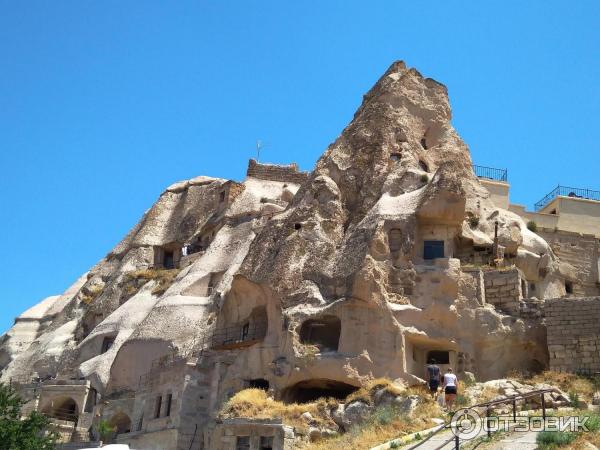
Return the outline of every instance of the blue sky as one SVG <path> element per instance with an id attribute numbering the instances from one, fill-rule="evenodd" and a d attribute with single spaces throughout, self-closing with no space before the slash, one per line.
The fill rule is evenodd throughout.
<path id="1" fill-rule="evenodd" d="M 394 60 L 401 59 L 448 86 L 454 115 L 453 124 L 469 146 L 477 164 L 508 168 L 512 201 L 532 205 L 558 183 L 600 189 L 597 129 L 600 105 L 600 1 L 556 1 L 293 1 L 70 1 L 0 0 L 0 174 L 1 203 L 0 238 L 5 261 L 0 276 L 0 332 L 9 328 L 15 316 L 44 297 L 61 292 L 104 255 L 122 238 L 170 182 L 203 174 L 241 180 L 258 138 L 266 142 L 261 159 L 273 162 L 296 162 L 307 171 L 348 122 L 367 90 Z"/>

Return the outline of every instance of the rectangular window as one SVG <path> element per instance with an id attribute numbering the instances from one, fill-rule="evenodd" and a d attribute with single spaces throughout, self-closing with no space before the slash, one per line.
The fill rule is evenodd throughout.
<path id="1" fill-rule="evenodd" d="M 425 260 L 432 260 L 438 258 L 444 258 L 444 241 L 436 240 L 425 240 L 424 243 L 424 256 L 423 256 Z"/>
<path id="2" fill-rule="evenodd" d="M 273 440 L 274 440 L 273 436 L 261 436 L 260 439 L 260 450 L 272 450 L 273 448 Z"/>
<path id="3" fill-rule="evenodd" d="M 165 416 L 170 416 L 172 400 L 172 395 L 170 392 L 167 396 L 166 401 L 166 409 Z"/>
<path id="4" fill-rule="evenodd" d="M 238 436 L 236 440 L 236 450 L 250 450 L 250 437 L 248 436 Z"/>
<path id="5" fill-rule="evenodd" d="M 155 412 L 154 416 L 155 418 L 159 418 L 160 416 L 162 400 L 162 396 L 158 396 L 156 399 L 155 406 Z"/>

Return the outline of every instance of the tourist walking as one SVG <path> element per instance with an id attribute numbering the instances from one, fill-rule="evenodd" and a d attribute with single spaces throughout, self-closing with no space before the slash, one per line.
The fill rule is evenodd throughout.
<path id="1" fill-rule="evenodd" d="M 445 403 L 448 410 L 452 412 L 452 407 L 457 395 L 457 382 L 458 384 L 457 376 L 452 372 L 452 368 L 448 367 L 443 377 L 443 383 L 442 387 L 444 391 L 445 395 Z"/>
<path id="2" fill-rule="evenodd" d="M 428 386 L 431 394 L 434 399 L 437 399 L 438 390 L 441 380 L 441 372 L 439 366 L 437 366 L 435 359 L 431 359 L 429 365 L 427 365 L 427 376 Z"/>

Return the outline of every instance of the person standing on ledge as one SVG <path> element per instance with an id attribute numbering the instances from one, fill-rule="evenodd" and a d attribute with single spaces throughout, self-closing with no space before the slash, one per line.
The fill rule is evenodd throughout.
<path id="1" fill-rule="evenodd" d="M 452 372 L 452 368 L 448 367 L 446 372 L 443 377 L 443 387 L 445 394 L 445 403 L 448 410 L 452 412 L 452 407 L 457 395 L 457 382 L 458 384 L 457 376 Z"/>
<path id="2" fill-rule="evenodd" d="M 439 366 L 437 366 L 435 359 L 431 359 L 430 363 L 427 367 L 427 376 L 430 393 L 434 399 L 437 399 L 438 388 L 440 384 L 441 380 L 441 372 Z"/>

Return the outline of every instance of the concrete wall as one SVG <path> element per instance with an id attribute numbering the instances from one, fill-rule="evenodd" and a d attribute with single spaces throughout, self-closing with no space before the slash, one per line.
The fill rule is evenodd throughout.
<path id="1" fill-rule="evenodd" d="M 308 179 L 309 173 L 307 172 L 300 172 L 297 165 L 294 163 L 287 165 L 264 164 L 258 163 L 255 159 L 250 159 L 247 171 L 247 176 L 260 179 L 272 181 L 289 182 L 301 184 Z"/>
<path id="2" fill-rule="evenodd" d="M 556 229 L 558 226 L 558 222 L 559 220 L 558 215 L 545 213 L 533 212 L 526 211 L 524 205 L 511 204 L 508 209 L 513 212 L 521 216 L 526 223 L 532 221 L 536 223 L 538 229 L 542 228 L 552 230 Z"/>
<path id="3" fill-rule="evenodd" d="M 582 371 L 595 372 L 600 371 L 600 297 L 592 297 L 588 298 L 563 298 L 546 300 L 545 313 L 546 319 L 548 347 L 550 359 L 550 369 L 562 372 L 573 372 Z"/>
<path id="4" fill-rule="evenodd" d="M 593 235 L 600 238 L 600 202 L 580 198 L 562 197 L 558 197 L 559 204 L 558 209 L 559 218 L 557 227 L 561 230 L 577 232 Z M 547 206 L 544 211 L 549 208 Z"/>
<path id="5" fill-rule="evenodd" d="M 526 222 L 533 221 L 541 228 L 587 234 L 600 237 L 600 202 L 586 199 L 569 197 L 559 196 L 546 205 L 543 209 L 538 212 L 529 212 L 521 205 L 510 205 L 509 210 L 521 216 Z"/>
<path id="6" fill-rule="evenodd" d="M 494 205 L 499 208 L 508 209 L 509 207 L 509 189 L 510 185 L 508 183 L 499 181 L 494 181 L 480 178 L 479 180 L 483 186 L 487 189 L 490 194 L 490 198 Z"/>

